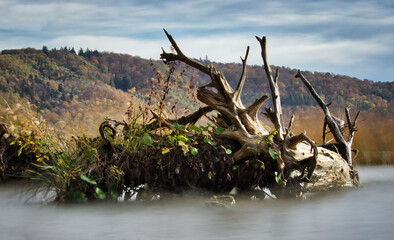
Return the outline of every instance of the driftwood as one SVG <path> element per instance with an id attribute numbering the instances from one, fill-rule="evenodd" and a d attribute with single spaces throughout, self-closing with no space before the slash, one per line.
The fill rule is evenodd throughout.
<path id="1" fill-rule="evenodd" d="M 109 159 L 113 159 L 119 166 L 119 171 L 124 173 L 123 184 L 130 189 L 138 189 L 142 184 L 154 191 L 162 191 L 181 192 L 185 190 L 197 188 L 218 193 L 227 193 L 234 189 L 245 191 L 267 188 L 278 197 L 300 197 L 306 192 L 323 191 L 343 187 L 352 187 L 358 185 L 358 176 L 356 171 L 352 169 L 351 146 L 358 114 L 352 123 L 350 119 L 349 108 L 346 108 L 347 120 L 350 134 L 346 141 L 343 134 L 344 122 L 331 115 L 326 104 L 300 72 L 295 76 L 302 79 L 306 86 L 324 111 L 326 124 L 334 136 L 336 143 L 326 144 L 319 146 L 304 133 L 297 134 L 293 133 L 294 115 L 286 126 L 284 125 L 279 86 L 279 71 L 275 70 L 275 77 L 268 63 L 265 38 L 256 37 L 260 44 L 264 68 L 270 86 L 273 109 L 267 107 L 263 114 L 274 124 L 275 130 L 267 129 L 259 119 L 259 110 L 269 98 L 269 94 L 264 94 L 248 107 L 243 104 L 240 96 L 246 80 L 247 70 L 247 60 L 250 48 L 248 47 L 242 60 L 242 72 L 235 90 L 230 86 L 224 75 L 212 65 L 207 66 L 185 55 L 171 35 L 164 30 L 167 37 L 175 51 L 170 53 L 163 51 L 160 58 L 166 63 L 180 61 L 208 75 L 211 81 L 197 89 L 197 99 L 206 105 L 190 115 L 175 119 L 167 119 L 151 110 L 153 118 L 144 128 L 151 133 L 152 137 L 159 139 L 154 133 L 160 128 L 168 128 L 170 132 L 183 131 L 182 134 L 187 134 L 194 146 L 199 149 L 198 155 L 187 154 L 177 147 L 166 154 L 162 154 L 162 149 L 168 147 L 164 145 L 149 145 L 146 151 L 138 151 L 120 158 L 118 153 L 126 151 L 118 145 L 113 145 L 112 141 L 118 133 L 117 126 L 122 124 L 127 133 L 128 124 L 111 120 L 103 123 L 100 127 L 100 134 L 111 150 Z M 192 125 L 207 113 L 211 113 L 208 117 L 216 126 L 225 129 L 219 134 L 211 133 L 217 145 L 204 143 L 204 135 L 193 135 L 185 129 L 175 129 L 175 124 Z M 231 149 L 233 153 L 223 152 L 223 145 Z"/>
<path id="2" fill-rule="evenodd" d="M 198 87 L 197 98 L 219 114 L 212 118 L 216 125 L 225 128 L 224 132 L 218 137 L 235 141 L 241 146 L 235 150 L 234 158 L 236 162 L 245 161 L 251 157 L 255 157 L 257 152 L 264 156 L 263 162 L 272 157 L 272 152 L 277 153 L 276 164 L 276 171 L 280 173 L 284 180 L 294 186 L 308 186 L 305 182 L 312 180 L 316 183 L 320 181 L 321 187 L 354 185 L 357 176 L 352 169 L 351 145 L 354 135 L 358 113 L 353 123 L 350 119 L 349 107 L 345 109 L 350 133 L 346 141 L 335 117 L 330 114 L 328 107 L 305 78 L 300 72 L 295 76 L 302 79 L 304 83 L 325 113 L 325 121 L 334 136 L 336 143 L 332 144 L 326 144 L 318 148 L 315 143 L 304 133 L 295 136 L 291 129 L 294 118 L 290 121 L 288 128 L 284 127 L 278 82 L 279 76 L 279 71 L 275 70 L 275 76 L 273 76 L 271 68 L 268 64 L 266 46 L 266 37 L 261 38 L 256 37 L 260 44 L 265 71 L 270 85 L 273 109 L 267 107 L 265 114 L 273 124 L 277 132 L 273 138 L 268 137 L 273 134 L 263 126 L 258 118 L 258 111 L 269 98 L 268 94 L 264 94 L 250 106 L 245 106 L 242 102 L 240 97 L 246 78 L 247 71 L 246 64 L 249 52 L 249 47 L 247 47 L 245 57 L 241 59 L 243 67 L 240 79 L 235 90 L 229 85 L 224 75 L 211 65 L 206 66 L 199 62 L 186 56 L 181 50 L 176 42 L 168 32 L 164 30 L 175 51 L 174 53 L 168 53 L 163 50 L 161 57 L 165 62 L 180 61 L 199 70 L 209 76 L 211 81 L 208 85 Z M 322 183 L 323 176 L 316 178 L 314 174 L 315 168 L 326 170 L 325 176 L 338 176 L 338 172 L 330 172 L 328 168 L 327 157 L 332 160 L 330 168 L 340 171 L 347 176 L 334 183 Z M 325 148 L 336 147 L 341 156 Z M 318 160 L 324 158 L 324 164 Z M 309 184 L 309 189 L 315 188 Z M 306 176 L 303 175 L 306 170 Z"/>

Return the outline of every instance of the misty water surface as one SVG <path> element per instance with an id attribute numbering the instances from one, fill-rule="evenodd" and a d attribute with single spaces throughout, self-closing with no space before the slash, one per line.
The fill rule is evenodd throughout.
<path id="1" fill-rule="evenodd" d="M 357 239 L 394 239 L 394 167 L 364 167 L 358 168 L 363 187 L 353 190 L 348 190 L 310 196 L 308 201 L 297 201 L 289 200 L 275 201 L 271 200 L 259 201 L 241 200 L 236 207 L 229 209 L 214 209 L 204 207 L 205 197 L 187 196 L 166 201 L 111 203 L 96 203 L 77 205 L 73 204 L 63 205 L 43 203 L 36 200 L 25 201 L 28 194 L 22 194 L 23 188 L 19 185 L 0 185 L 0 239 L 9 240 L 18 239 L 65 239 L 69 240 L 74 239 L 199 239 Z"/>

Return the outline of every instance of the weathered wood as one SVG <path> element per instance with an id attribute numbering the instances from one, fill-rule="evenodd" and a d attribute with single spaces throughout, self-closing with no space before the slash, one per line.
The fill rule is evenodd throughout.
<path id="1" fill-rule="evenodd" d="M 168 38 L 175 50 L 176 54 L 172 53 L 167 53 L 163 50 L 161 57 L 165 62 L 169 62 L 177 60 L 189 65 L 210 76 L 211 82 L 207 85 L 198 87 L 197 94 L 197 98 L 202 102 L 209 106 L 221 114 L 216 119 L 225 116 L 225 118 L 229 120 L 230 125 L 226 124 L 224 126 L 223 121 L 217 121 L 218 123 L 222 123 L 222 127 L 229 129 L 225 134 L 227 138 L 239 141 L 243 147 L 234 154 L 236 159 L 247 157 L 253 154 L 244 144 L 248 143 L 253 136 L 258 135 L 268 135 L 269 133 L 261 123 L 258 118 L 258 112 L 262 105 L 266 102 L 269 97 L 265 94 L 254 102 L 251 106 L 245 107 L 240 98 L 241 94 L 246 78 L 246 63 L 249 52 L 249 46 L 246 51 L 245 58 L 241 58 L 243 65 L 243 70 L 239 81 L 236 90 L 232 89 L 225 77 L 222 73 L 216 70 L 212 65 L 206 66 L 188 57 L 182 52 L 173 38 L 166 30 L 165 32 Z M 215 88 L 217 92 L 211 90 L 209 87 Z M 242 142 L 241 137 L 246 140 Z"/>
<path id="2" fill-rule="evenodd" d="M 276 136 L 279 140 L 283 140 L 284 135 L 285 131 L 283 121 L 283 117 L 280 97 L 280 93 L 278 83 L 279 74 L 279 70 L 277 68 L 275 78 L 273 78 L 271 68 L 268 63 L 266 45 L 266 37 L 260 38 L 257 35 L 256 38 L 259 42 L 262 50 L 261 54 L 263 59 L 264 64 L 264 68 L 268 79 L 271 91 L 271 95 L 273 103 L 274 111 L 268 108 L 266 110 L 266 114 L 270 119 L 273 123 L 278 132 Z"/>
<path id="3" fill-rule="evenodd" d="M 302 80 L 325 113 L 325 123 L 333 134 L 336 141 L 332 146 L 337 147 L 342 155 L 341 157 L 332 151 L 317 147 L 315 142 L 310 139 L 305 133 L 294 135 L 292 131 L 294 115 L 291 119 L 287 128 L 284 127 L 278 82 L 279 74 L 277 69 L 274 77 L 268 63 L 266 49 L 266 38 L 256 37 L 261 47 L 264 67 L 270 86 L 274 109 L 266 108 L 265 114 L 274 125 L 277 132 L 269 132 L 262 124 L 258 118 L 258 111 L 270 96 L 264 94 L 248 107 L 244 106 L 240 96 L 246 80 L 247 69 L 246 64 L 250 49 L 248 46 L 244 58 L 241 57 L 242 65 L 242 71 L 240 79 L 235 90 L 229 85 L 224 75 L 213 66 L 206 66 L 188 57 L 182 52 L 172 36 L 165 30 L 166 34 L 176 53 L 167 53 L 163 50 L 161 57 L 165 62 L 180 61 L 201 71 L 209 76 L 211 80 L 207 85 L 198 87 L 197 98 L 212 110 L 216 111 L 219 115 L 208 117 L 217 125 L 226 129 L 216 138 L 232 140 L 240 144 L 233 156 L 236 164 L 243 161 L 246 166 L 251 158 L 254 162 L 259 157 L 261 164 L 269 166 L 268 172 L 273 176 L 270 181 L 275 179 L 273 189 L 277 189 L 276 180 L 282 176 L 285 183 L 281 188 L 280 193 L 284 189 L 292 194 L 298 194 L 306 189 L 328 189 L 334 186 L 346 186 L 351 185 L 355 178 L 351 168 L 351 143 L 354 136 L 355 126 L 358 116 L 351 122 L 348 107 L 346 111 L 350 134 L 348 140 L 344 138 L 341 128 L 343 124 L 329 112 L 328 106 L 315 91 L 311 85 L 300 72 L 296 75 Z M 344 177 L 337 180 L 330 178 L 342 173 Z M 253 183 L 258 183 L 260 179 L 254 179 Z M 327 176 L 320 176 L 324 170 Z M 300 189 L 295 191 L 290 189 Z M 340 173 L 333 171 L 342 171 Z"/>
<path id="4" fill-rule="evenodd" d="M 179 124 L 186 125 L 188 124 L 193 125 L 202 117 L 213 110 L 211 107 L 207 106 L 205 107 L 199 108 L 198 110 L 186 116 L 184 116 L 178 119 L 166 119 L 152 111 L 151 112 L 155 121 L 154 121 L 147 125 L 147 129 L 151 129 L 152 130 L 160 127 L 161 123 L 162 125 L 172 129 L 175 127 L 173 125 L 175 122 Z"/>
<path id="5" fill-rule="evenodd" d="M 345 138 L 341 130 L 345 122 L 331 115 L 328 106 L 315 90 L 311 84 L 299 70 L 295 77 L 301 79 L 319 105 L 322 109 L 325 115 L 325 120 L 323 130 L 324 131 L 323 136 L 323 140 L 325 143 L 325 129 L 327 124 L 336 142 L 335 144 L 326 144 L 323 146 L 338 146 L 338 150 L 342 156 L 351 167 L 352 165 L 352 150 L 351 146 L 356 128 L 355 126 L 360 112 L 358 112 L 353 122 L 351 123 L 349 109 L 350 111 L 350 106 L 346 107 L 345 111 L 349 128 L 349 136 L 347 140 Z"/>

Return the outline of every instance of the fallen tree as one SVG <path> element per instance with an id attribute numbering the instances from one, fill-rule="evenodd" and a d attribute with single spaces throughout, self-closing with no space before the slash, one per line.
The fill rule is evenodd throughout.
<path id="1" fill-rule="evenodd" d="M 196 156 L 186 155 L 180 151 L 173 151 L 165 156 L 158 154 L 164 146 L 152 147 L 150 156 L 131 157 L 122 163 L 127 165 L 125 169 L 126 185 L 134 187 L 140 184 L 145 184 L 158 191 L 167 190 L 179 192 L 184 190 L 196 188 L 210 190 L 217 192 L 227 192 L 232 189 L 245 190 L 269 188 L 277 197 L 289 196 L 296 197 L 302 196 L 306 192 L 327 190 L 337 188 L 358 186 L 358 175 L 352 166 L 351 146 L 354 135 L 358 112 L 354 122 L 350 121 L 349 107 L 345 109 L 348 122 L 349 138 L 345 140 L 338 118 L 331 115 L 326 104 L 303 75 L 299 72 L 296 77 L 301 78 L 304 83 L 325 113 L 325 121 L 337 142 L 319 146 L 307 136 L 305 132 L 296 135 L 292 131 L 294 115 L 286 127 L 283 120 L 278 82 L 280 77 L 278 69 L 273 74 L 267 58 L 266 43 L 266 38 L 256 37 L 260 44 L 264 68 L 270 86 L 273 109 L 266 107 L 264 114 L 273 124 L 275 129 L 271 131 L 264 127 L 258 116 L 259 110 L 269 98 L 269 94 L 264 94 L 248 107 L 241 102 L 241 93 L 246 80 L 247 70 L 248 46 L 244 58 L 241 57 L 243 68 L 236 90 L 231 87 L 223 74 L 211 65 L 207 66 L 185 55 L 171 35 L 164 30 L 175 52 L 168 53 L 163 50 L 160 58 L 167 64 L 178 61 L 190 66 L 209 76 L 211 80 L 208 84 L 198 87 L 197 98 L 206 106 L 187 116 L 177 119 L 166 119 L 159 113 L 152 112 L 154 121 L 149 124 L 147 129 L 151 133 L 159 128 L 167 128 L 173 133 L 181 130 L 197 144 L 198 149 L 210 149 Z M 208 116 L 213 124 L 213 129 L 221 129 L 220 134 L 213 134 L 212 139 L 216 144 L 207 145 L 202 136 L 188 136 L 188 129 L 202 116 L 206 116 L 210 112 L 216 112 Z M 228 155 L 221 148 L 225 150 L 230 149 L 234 152 Z M 176 129 L 178 125 L 189 126 L 181 129 Z M 142 162 L 137 159 L 153 159 Z M 158 158 L 161 166 L 156 165 Z M 324 129 L 323 139 L 326 135 Z M 105 139 L 105 134 L 101 136 Z"/>

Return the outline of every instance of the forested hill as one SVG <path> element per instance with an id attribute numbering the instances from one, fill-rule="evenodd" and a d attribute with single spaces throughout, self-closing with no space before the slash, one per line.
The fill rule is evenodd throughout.
<path id="1" fill-rule="evenodd" d="M 102 106 L 108 108 L 118 106 L 127 102 L 126 92 L 131 89 L 135 90 L 139 97 L 144 98 L 144 93 L 149 92 L 151 78 L 155 78 L 158 70 L 165 72 L 165 65 L 160 61 L 152 61 L 129 55 L 87 50 L 76 50 L 65 47 L 58 50 L 49 50 L 44 46 L 42 50 L 38 50 L 30 48 L 17 50 L 3 50 L 0 56 L 0 90 L 4 93 L 13 92 L 27 98 L 41 110 L 49 109 L 58 113 L 77 105 L 98 103 Z M 361 80 L 347 76 L 322 73 L 303 72 L 306 77 L 327 102 L 332 101 L 337 104 L 344 105 L 351 104 L 357 109 L 369 111 L 393 112 L 394 88 L 394 82 L 375 82 L 367 80 Z M 279 67 L 280 76 L 279 81 L 283 106 L 303 106 L 316 105 L 314 101 L 302 83 L 294 77 L 296 70 L 284 67 Z M 249 66 L 246 84 L 243 93 L 243 98 L 252 102 L 263 93 L 269 93 L 269 87 L 262 66 Z M 204 60 L 204 64 L 213 64 L 218 70 L 222 71 L 232 86 L 235 86 L 242 71 L 242 65 L 237 63 L 224 64 L 211 62 Z M 208 82 L 207 77 L 189 67 L 176 81 L 188 82 L 191 78 L 196 85 Z M 186 67 L 179 65 L 177 70 L 181 71 Z"/>

